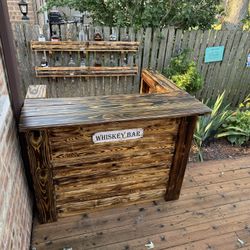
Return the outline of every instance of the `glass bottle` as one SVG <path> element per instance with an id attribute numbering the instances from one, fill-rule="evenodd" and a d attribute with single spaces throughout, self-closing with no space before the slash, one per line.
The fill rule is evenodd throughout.
<path id="1" fill-rule="evenodd" d="M 103 65 L 102 64 L 99 57 L 97 57 L 94 65 L 95 67 L 99 67 Z"/>
<path id="2" fill-rule="evenodd" d="M 116 34 L 112 33 L 110 36 L 110 41 L 116 41 L 117 39 L 117 38 Z"/>
<path id="3" fill-rule="evenodd" d="M 115 66 L 114 60 L 114 56 L 112 54 L 110 57 L 110 65 L 111 67 Z"/>
<path id="4" fill-rule="evenodd" d="M 79 41 L 87 41 L 88 39 L 86 31 L 81 27 L 81 29 L 79 33 L 79 38 L 78 36 Z"/>
<path id="5" fill-rule="evenodd" d="M 75 67 L 76 65 L 75 61 L 73 60 L 72 55 L 70 55 L 70 59 L 68 65 L 70 67 Z"/>
<path id="6" fill-rule="evenodd" d="M 124 40 L 126 41 L 130 41 L 130 36 L 127 34 L 126 33 Z"/>
<path id="7" fill-rule="evenodd" d="M 127 58 L 128 57 L 124 56 L 123 61 L 123 66 L 127 66 L 128 62 Z"/>
<path id="8" fill-rule="evenodd" d="M 45 56 L 43 56 L 41 60 L 41 67 L 48 67 L 48 62 Z"/>
<path id="9" fill-rule="evenodd" d="M 38 41 L 43 42 L 47 41 L 46 40 L 45 36 L 41 33 L 40 35 L 39 33 Z"/>
<path id="10" fill-rule="evenodd" d="M 57 31 L 54 31 L 52 36 L 51 37 L 51 41 L 58 42 L 56 41 L 60 41 L 60 39 L 56 32 Z"/>
<path id="11" fill-rule="evenodd" d="M 56 57 L 55 63 L 55 67 L 60 67 L 61 65 L 61 61 L 60 63 L 59 57 Z"/>
<path id="12" fill-rule="evenodd" d="M 85 67 L 86 65 L 86 61 L 85 57 L 82 57 L 80 64 L 80 67 Z"/>

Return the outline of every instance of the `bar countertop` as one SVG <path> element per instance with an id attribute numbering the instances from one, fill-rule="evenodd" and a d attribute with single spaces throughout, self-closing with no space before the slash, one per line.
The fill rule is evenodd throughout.
<path id="1" fill-rule="evenodd" d="M 176 91 L 176 92 L 161 94 L 146 94 L 99 96 L 75 98 L 59 98 L 37 99 L 26 99 L 23 106 L 20 119 L 19 128 L 21 132 L 26 130 L 79 125 L 101 124 L 111 122 L 132 121 L 147 119 L 172 118 L 206 114 L 211 112 L 211 110 L 192 96 L 182 91 Z"/>

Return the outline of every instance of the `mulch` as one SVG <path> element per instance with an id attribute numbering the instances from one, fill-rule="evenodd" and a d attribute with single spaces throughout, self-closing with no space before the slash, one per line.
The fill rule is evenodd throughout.
<path id="1" fill-rule="evenodd" d="M 214 160 L 225 159 L 234 159 L 239 157 L 248 156 L 250 155 L 250 142 L 242 146 L 237 146 L 230 143 L 225 139 L 220 139 L 212 141 L 209 145 L 207 145 L 202 148 L 204 161 Z M 199 161 L 197 148 L 193 144 L 189 157 L 189 161 L 192 162 L 197 162 Z"/>

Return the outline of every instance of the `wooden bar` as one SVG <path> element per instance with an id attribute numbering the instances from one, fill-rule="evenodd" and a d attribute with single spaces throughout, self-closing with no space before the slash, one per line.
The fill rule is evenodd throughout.
<path id="1" fill-rule="evenodd" d="M 26 136 L 30 164 L 40 221 L 42 223 L 54 221 L 60 218 L 83 213 L 91 210 L 117 206 L 122 204 L 139 203 L 143 201 L 151 201 L 165 196 L 166 200 L 178 199 L 180 192 L 197 117 L 210 112 L 209 108 L 187 93 L 181 90 L 161 75 L 151 71 L 143 70 L 141 94 L 102 96 L 97 96 L 78 98 L 26 99 L 22 111 L 19 127 L 20 132 Z"/>

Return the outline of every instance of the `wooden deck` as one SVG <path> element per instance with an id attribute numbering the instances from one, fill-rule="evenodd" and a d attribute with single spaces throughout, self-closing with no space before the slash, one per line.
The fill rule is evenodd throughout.
<path id="1" fill-rule="evenodd" d="M 83 250 L 87 249 L 110 250 L 148 249 L 144 246 L 151 241 L 154 245 L 154 249 L 189 249 L 206 250 L 217 249 L 221 250 L 242 249 L 250 249 L 250 156 L 234 160 L 212 161 L 200 164 L 189 164 L 185 177 L 180 199 L 176 201 L 164 202 L 163 200 L 126 207 L 113 208 L 72 217 L 65 218 L 53 223 L 40 225 L 34 220 L 32 246 L 37 249 L 61 249 Z"/>

